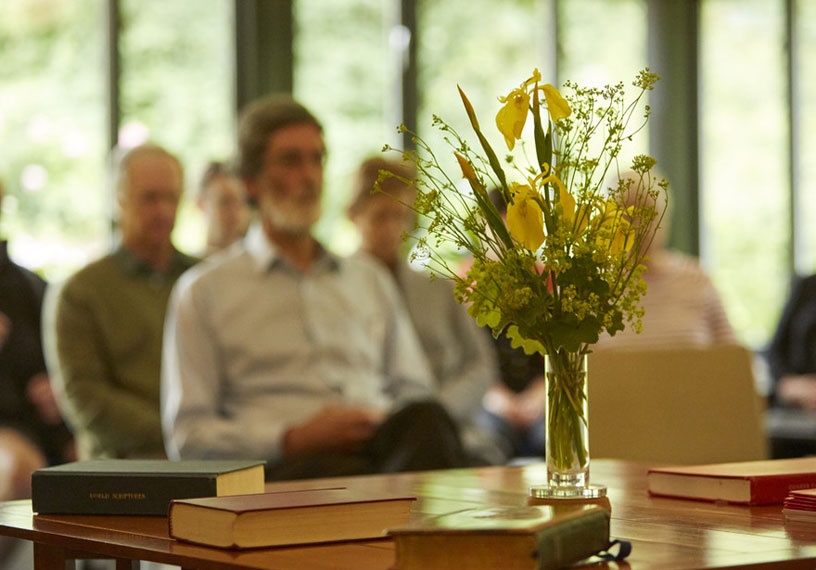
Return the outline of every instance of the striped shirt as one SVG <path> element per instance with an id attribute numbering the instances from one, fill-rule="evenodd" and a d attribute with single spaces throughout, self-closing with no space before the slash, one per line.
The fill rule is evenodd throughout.
<path id="1" fill-rule="evenodd" d="M 709 278 L 700 266 L 696 258 L 679 253 L 666 251 L 661 253 L 652 260 L 644 274 L 644 278 L 648 287 L 647 292 L 641 299 L 645 314 L 642 320 L 642 332 L 638 335 L 628 324 L 624 331 L 619 332 L 613 337 L 603 334 L 597 346 L 601 348 L 611 347 L 620 348 L 652 348 L 700 346 L 737 343 L 735 336 L 717 291 Z"/>

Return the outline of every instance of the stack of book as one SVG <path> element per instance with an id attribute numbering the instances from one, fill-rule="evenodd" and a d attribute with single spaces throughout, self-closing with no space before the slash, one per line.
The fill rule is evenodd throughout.
<path id="1" fill-rule="evenodd" d="M 72 463 L 39 470 L 33 476 L 33 510 L 39 514 L 166 515 L 169 536 L 180 541 L 235 550 L 356 540 L 394 539 L 396 558 L 394 570 L 441 570 L 451 568 L 526 570 L 544 570 L 564 567 L 602 552 L 610 546 L 610 515 L 608 509 L 593 505 L 579 505 L 565 510 L 547 506 L 486 506 L 426 517 L 412 510 L 415 496 L 344 487 L 306 488 L 275 492 L 265 491 L 263 461 L 240 461 L 95 460 Z"/>
<path id="2" fill-rule="evenodd" d="M 658 496 L 725 502 L 748 505 L 781 504 L 792 491 L 816 487 L 816 457 L 798 458 L 672 467 L 652 468 L 648 473 L 649 494 Z"/>
<path id="3" fill-rule="evenodd" d="M 792 490 L 783 502 L 783 513 L 787 521 L 816 522 L 816 489 Z"/>

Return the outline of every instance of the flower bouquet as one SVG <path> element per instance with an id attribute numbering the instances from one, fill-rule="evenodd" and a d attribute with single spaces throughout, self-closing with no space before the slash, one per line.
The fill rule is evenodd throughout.
<path id="1" fill-rule="evenodd" d="M 643 310 L 638 301 L 645 292 L 642 262 L 665 210 L 667 182 L 654 174 L 655 159 L 638 154 L 624 174 L 617 160 L 623 146 L 646 125 L 650 109 L 640 101 L 659 78 L 645 68 L 632 84 L 639 90 L 633 101 L 626 101 L 623 84 L 590 89 L 566 81 L 564 95 L 552 85 L 543 84 L 538 70 L 507 95 L 500 98 L 495 123 L 508 152 L 500 157 L 480 125 L 477 115 L 461 86 L 458 90 L 478 144 L 472 145 L 439 117 L 432 119 L 457 159 L 460 172 L 451 173 L 439 163 L 435 149 L 410 130 L 417 149 L 401 152 L 417 166 L 417 196 L 413 205 L 424 231 L 414 252 L 435 275 L 454 280 L 457 300 L 467 305 L 470 315 L 497 335 L 506 334 L 514 346 L 546 355 L 547 402 L 546 407 L 548 488 L 553 496 L 590 496 L 585 357 L 602 334 L 614 335 L 628 325 L 639 331 Z M 461 272 L 444 249 L 452 247 L 468 254 L 472 264 Z"/>

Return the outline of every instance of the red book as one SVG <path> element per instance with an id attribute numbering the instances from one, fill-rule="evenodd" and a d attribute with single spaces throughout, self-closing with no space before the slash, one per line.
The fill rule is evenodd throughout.
<path id="1" fill-rule="evenodd" d="M 809 522 L 809 523 L 816 522 L 816 488 L 812 489 L 798 490 L 792 491 L 784 501 L 783 506 L 783 510 L 786 520 Z"/>
<path id="2" fill-rule="evenodd" d="M 650 495 L 724 502 L 750 505 L 781 504 L 792 490 L 816 488 L 816 457 L 769 460 L 674 467 L 653 468 L 648 471 L 648 486 Z"/>

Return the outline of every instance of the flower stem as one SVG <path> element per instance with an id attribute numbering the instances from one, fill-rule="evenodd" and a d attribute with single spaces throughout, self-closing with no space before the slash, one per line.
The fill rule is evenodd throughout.
<path id="1" fill-rule="evenodd" d="M 547 355 L 547 365 L 546 372 L 548 401 L 547 412 L 547 450 L 548 468 L 565 474 L 585 470 L 588 466 L 588 427 L 586 409 L 586 355 L 584 351 L 572 352 L 561 350 Z"/>

